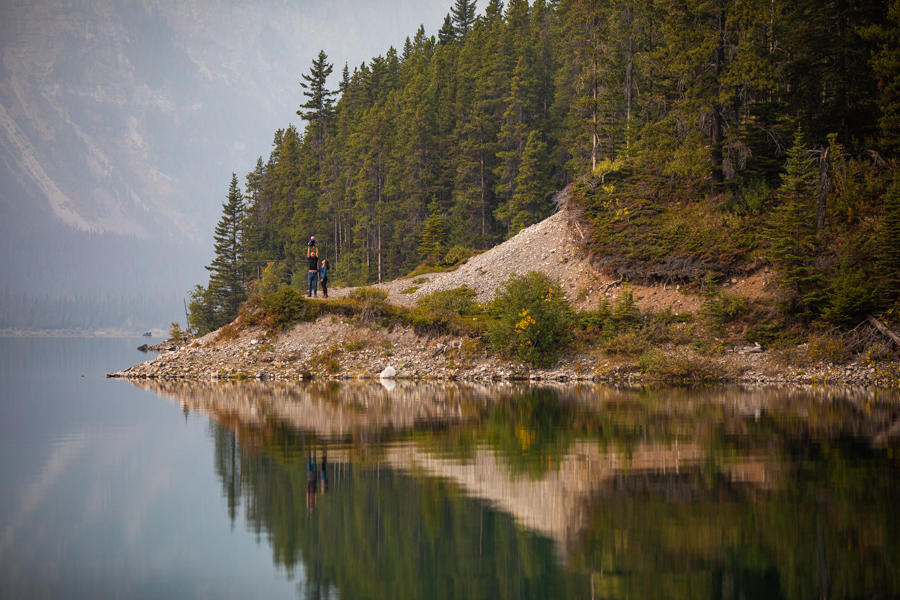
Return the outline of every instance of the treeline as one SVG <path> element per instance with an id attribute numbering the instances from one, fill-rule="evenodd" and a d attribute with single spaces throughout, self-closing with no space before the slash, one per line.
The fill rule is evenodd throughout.
<path id="1" fill-rule="evenodd" d="M 183 301 L 173 295 L 140 296 L 131 298 L 107 296 L 103 298 L 87 295 L 52 297 L 48 296 L 38 297 L 25 294 L 15 294 L 7 289 L 0 296 L 0 329 L 49 330 L 70 330 L 93 331 L 105 329 L 137 333 L 156 328 L 166 329 L 171 322 L 180 320 L 184 315 Z"/>
<path id="2" fill-rule="evenodd" d="M 824 152 L 831 134 L 849 154 L 871 153 L 879 160 L 897 146 L 900 7 L 896 1 L 814 3 L 810 0 L 528 0 L 490 1 L 478 17 L 474 0 L 457 0 L 435 38 L 421 29 L 403 45 L 352 69 L 344 65 L 338 91 L 326 89 L 333 65 L 322 51 L 303 80 L 302 130 L 292 125 L 276 131 L 269 159 L 260 158 L 220 223 L 235 233 L 230 246 L 217 237 L 217 260 L 229 255 L 228 268 L 214 266 L 209 288 L 198 287 L 193 298 L 218 324 L 230 319 L 251 281 L 261 279 L 268 263 L 272 276 L 289 283 L 296 264 L 303 273 L 308 236 L 317 235 L 321 257 L 330 259 L 335 277 L 356 285 L 397 277 L 450 247 L 487 248 L 550 214 L 552 193 L 592 172 L 603 186 L 607 174 L 629 165 L 632 183 L 647 184 L 633 193 L 659 199 L 665 186 L 687 181 L 693 200 L 707 200 L 763 185 L 776 187 L 799 128 L 810 148 Z M 440 222 L 439 239 L 424 239 L 428 220 Z M 220 291 L 241 288 L 237 297 Z"/>

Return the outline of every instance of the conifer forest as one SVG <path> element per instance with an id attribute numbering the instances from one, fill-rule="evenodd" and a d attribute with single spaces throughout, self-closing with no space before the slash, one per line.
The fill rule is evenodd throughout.
<path id="1" fill-rule="evenodd" d="M 553 212 L 555 194 L 565 188 L 591 228 L 587 244 L 605 269 L 634 281 L 695 283 L 727 277 L 757 260 L 771 265 L 783 288 L 779 309 L 793 320 L 851 325 L 871 310 L 887 310 L 897 302 L 900 286 L 900 186 L 895 173 L 900 139 L 900 1 L 717 0 L 490 0 L 482 7 L 473 0 L 456 0 L 436 36 L 414 31 L 402 45 L 359 65 L 341 65 L 322 51 L 299 80 L 297 120 L 274 132 L 271 153 L 233 176 L 215 237 L 216 252 L 208 284 L 193 289 L 192 320 L 202 330 L 222 325 L 236 316 L 239 304 L 272 279 L 288 285 L 296 275 L 305 282 L 307 240 L 315 234 L 321 258 L 329 258 L 335 281 L 360 286 L 404 276 L 426 260 L 436 264 L 494 246 Z M 339 74 L 337 89 L 328 89 L 333 72 Z"/>

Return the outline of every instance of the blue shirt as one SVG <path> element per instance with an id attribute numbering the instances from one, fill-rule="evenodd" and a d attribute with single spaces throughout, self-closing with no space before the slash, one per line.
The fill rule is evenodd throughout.
<path id="1" fill-rule="evenodd" d="M 322 265 L 320 269 L 320 278 L 322 279 L 326 279 L 327 277 L 327 271 L 328 269 L 327 265 Z"/>

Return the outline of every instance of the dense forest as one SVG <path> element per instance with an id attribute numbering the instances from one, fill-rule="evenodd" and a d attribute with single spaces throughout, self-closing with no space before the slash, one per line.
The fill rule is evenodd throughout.
<path id="1" fill-rule="evenodd" d="M 572 185 L 572 200 L 594 229 L 589 244 L 609 270 L 634 280 L 696 282 L 725 276 L 758 258 L 775 267 L 786 295 L 780 307 L 788 313 L 840 323 L 895 302 L 900 290 L 900 186 L 894 184 L 893 152 L 899 147 L 900 2 L 741 0 L 490 0 L 481 15 L 474 0 L 456 0 L 436 37 L 421 28 L 403 45 L 356 67 L 343 66 L 337 90 L 327 89 L 334 66 L 322 51 L 301 80 L 300 128 L 292 124 L 275 132 L 272 152 L 247 174 L 243 192 L 235 175 L 216 234 L 216 257 L 208 286 L 193 289 L 193 320 L 201 329 L 228 323 L 243 300 L 272 282 L 290 284 L 295 268 L 303 275 L 307 241 L 314 234 L 337 279 L 356 286 L 396 278 L 426 260 L 439 264 L 491 246 L 551 214 L 555 192 Z"/>

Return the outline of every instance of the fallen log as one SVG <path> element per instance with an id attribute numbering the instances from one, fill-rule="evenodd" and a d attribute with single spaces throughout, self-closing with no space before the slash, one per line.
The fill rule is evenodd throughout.
<path id="1" fill-rule="evenodd" d="M 872 314 L 867 317 L 868 322 L 874 326 L 877 330 L 894 342 L 894 343 L 900 349 L 900 336 L 889 329 L 875 317 Z"/>

